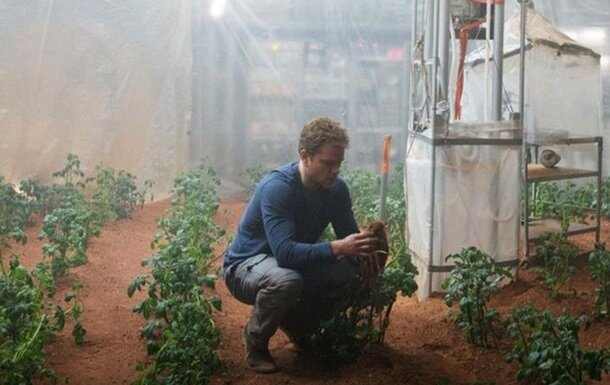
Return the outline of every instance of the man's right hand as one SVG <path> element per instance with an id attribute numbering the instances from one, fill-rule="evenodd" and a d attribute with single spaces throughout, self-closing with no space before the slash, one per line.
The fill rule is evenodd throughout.
<path id="1" fill-rule="evenodd" d="M 373 235 L 373 233 L 368 231 L 364 231 L 362 232 L 352 234 L 342 239 L 336 240 L 331 242 L 331 248 L 333 255 L 339 257 L 348 255 L 351 256 L 366 256 L 374 251 L 374 246 L 377 240 Z"/>

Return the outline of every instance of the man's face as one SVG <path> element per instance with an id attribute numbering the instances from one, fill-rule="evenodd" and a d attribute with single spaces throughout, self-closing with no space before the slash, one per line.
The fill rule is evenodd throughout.
<path id="1" fill-rule="evenodd" d="M 317 153 L 313 155 L 309 155 L 304 152 L 301 153 L 301 157 L 304 167 L 304 173 L 303 177 L 305 186 L 313 188 L 330 188 L 334 183 L 339 173 L 341 165 L 344 159 L 345 151 L 345 147 L 329 144 L 324 144 Z"/>

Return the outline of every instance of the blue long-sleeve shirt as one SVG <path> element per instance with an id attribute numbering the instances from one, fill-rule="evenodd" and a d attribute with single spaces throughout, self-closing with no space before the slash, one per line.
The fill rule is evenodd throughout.
<path id="1" fill-rule="evenodd" d="M 359 231 L 353 214 L 349 192 L 345 182 L 339 177 L 329 189 L 320 189 L 314 192 L 305 189 L 302 183 L 297 163 L 292 163 L 280 167 L 269 173 L 258 185 L 239 224 L 237 232 L 225 256 L 224 267 L 262 253 L 271 254 L 276 258 L 279 266 L 299 270 L 309 266 L 334 259 L 329 242 L 319 242 L 319 238 L 329 223 L 333 226 L 336 236 L 340 239 Z"/>

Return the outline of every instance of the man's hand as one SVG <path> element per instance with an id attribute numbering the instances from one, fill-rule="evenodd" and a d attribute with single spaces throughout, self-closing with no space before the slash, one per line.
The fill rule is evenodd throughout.
<path id="1" fill-rule="evenodd" d="M 362 257 L 367 256 L 374 251 L 374 246 L 377 241 L 372 232 L 368 231 L 364 231 L 352 234 L 342 239 L 333 241 L 331 243 L 332 254 L 338 257 L 347 255 L 354 256 L 360 256 Z"/>

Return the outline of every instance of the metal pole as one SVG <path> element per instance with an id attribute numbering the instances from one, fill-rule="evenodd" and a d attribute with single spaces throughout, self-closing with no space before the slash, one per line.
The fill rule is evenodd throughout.
<path id="1" fill-rule="evenodd" d="M 519 114 L 520 125 L 523 130 L 524 127 L 524 101 L 525 79 L 525 53 L 526 31 L 527 4 L 524 4 L 526 0 L 521 0 L 521 9 L 520 32 L 520 62 L 519 85 Z"/>
<path id="2" fill-rule="evenodd" d="M 434 0 L 433 5 L 433 28 L 431 32 L 431 38 L 433 42 L 432 57 L 431 55 L 430 62 L 432 67 L 430 85 L 432 111 L 431 124 L 431 133 L 434 138 L 436 135 L 436 122 L 438 98 L 438 76 L 439 54 L 439 26 L 440 4 L 440 0 Z"/>
<path id="3" fill-rule="evenodd" d="M 602 212 L 601 207 L 602 197 L 603 199 L 602 190 L 603 186 L 602 181 L 602 169 L 603 143 L 603 139 L 601 136 L 597 141 L 597 163 L 597 201 L 596 236 L 596 243 L 595 248 L 601 248 L 600 242 L 601 216 Z"/>
<path id="4" fill-rule="evenodd" d="M 439 20 L 440 18 L 438 41 L 439 39 L 439 64 L 441 73 L 439 81 L 440 81 L 440 88 L 445 98 L 449 100 L 449 27 L 450 21 L 449 0 L 440 0 Z"/>
<path id="5" fill-rule="evenodd" d="M 525 79 L 525 52 L 526 30 L 526 18 L 527 14 L 525 0 L 521 0 L 520 40 L 520 62 L 519 85 L 519 122 L 523 140 L 522 151 L 522 158 L 526 155 L 528 150 L 527 135 L 524 135 L 524 101 Z M 527 262 L 529 256 L 529 203 L 528 178 L 527 168 L 528 166 L 528 162 L 523 160 L 522 164 L 523 170 L 522 174 L 524 179 L 523 182 L 524 190 L 523 194 L 524 202 L 524 211 L 523 216 L 525 244 L 525 261 Z"/>
<path id="6" fill-rule="evenodd" d="M 492 86 L 492 95 L 493 99 L 492 110 L 492 120 L 497 121 L 502 121 L 502 96 L 503 74 L 503 51 L 504 29 L 505 7 L 503 3 L 494 5 L 494 65 L 494 76 Z"/>
<path id="7" fill-rule="evenodd" d="M 439 0 L 434 0 L 434 27 L 432 31 L 428 31 L 432 36 L 434 46 L 432 59 L 433 63 L 431 88 L 432 96 L 432 118 L 430 123 L 432 139 L 436 137 L 437 88 L 438 60 L 438 54 L 439 46 L 438 42 L 439 20 Z M 430 292 L 432 285 L 432 270 L 434 255 L 434 221 L 435 211 L 436 167 L 435 163 L 436 157 L 436 148 L 433 140 L 431 146 L 432 151 L 431 160 L 431 176 L 430 174 L 431 197 L 429 225 L 429 274 Z"/>

